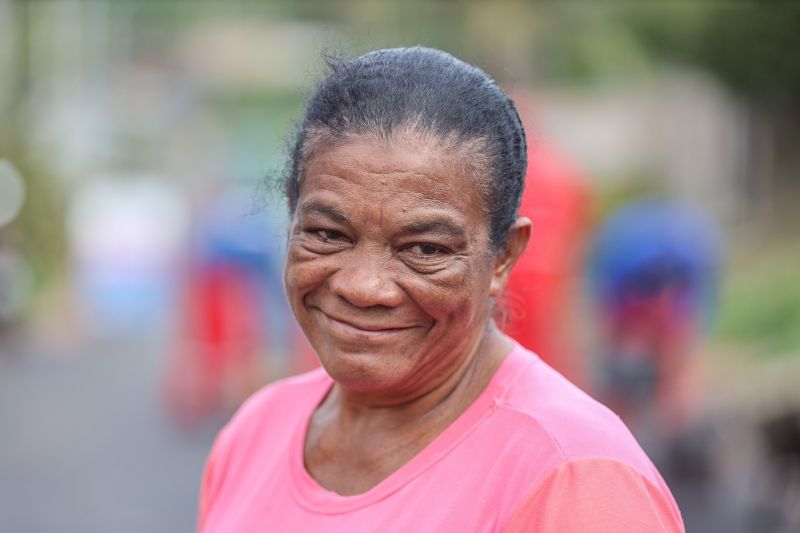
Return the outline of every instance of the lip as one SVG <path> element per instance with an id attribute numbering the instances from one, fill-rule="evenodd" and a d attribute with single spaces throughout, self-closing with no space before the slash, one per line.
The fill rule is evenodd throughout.
<path id="1" fill-rule="evenodd" d="M 345 320 L 332 316 L 317 308 L 315 309 L 323 318 L 328 324 L 331 330 L 336 333 L 346 336 L 367 337 L 379 337 L 390 336 L 405 332 L 414 328 L 417 326 L 398 326 L 382 324 L 360 324 L 349 320 Z"/>

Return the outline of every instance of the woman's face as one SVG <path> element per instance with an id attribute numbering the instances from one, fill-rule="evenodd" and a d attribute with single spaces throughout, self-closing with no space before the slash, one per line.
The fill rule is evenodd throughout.
<path id="1" fill-rule="evenodd" d="M 327 372 L 340 384 L 351 390 L 402 394 L 425 389 L 457 368 L 484 334 L 490 313 L 490 297 L 500 293 L 508 272 L 489 245 L 487 217 L 474 180 L 460 154 L 409 138 L 398 139 L 388 145 L 368 137 L 358 137 L 314 155 L 307 165 L 291 228 L 285 272 L 286 291 L 293 311 Z"/>

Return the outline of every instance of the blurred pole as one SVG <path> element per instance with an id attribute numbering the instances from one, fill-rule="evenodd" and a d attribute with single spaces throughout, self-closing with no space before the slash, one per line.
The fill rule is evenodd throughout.
<path id="1" fill-rule="evenodd" d="M 64 246 L 63 203 L 65 198 L 53 173 L 55 163 L 49 152 L 45 152 L 34 145 L 36 128 L 33 122 L 32 106 L 37 104 L 33 98 L 39 91 L 42 80 L 37 74 L 34 55 L 37 20 L 47 11 L 47 3 L 22 0 L 0 0 L 1 14 L 7 15 L 6 24 L 0 23 L 0 29 L 5 25 L 10 33 L 6 37 L 10 52 L 7 69 L 1 74 L 8 90 L 5 100 L 0 103 L 0 157 L 5 157 L 17 169 L 27 191 L 25 204 L 9 230 L 7 242 L 31 265 L 32 274 L 38 289 L 44 280 L 58 274 L 63 264 Z"/>
<path id="2" fill-rule="evenodd" d="M 25 97 L 30 89 L 30 64 L 29 60 L 30 50 L 30 3 L 23 0 L 7 0 L 10 6 L 9 11 L 12 22 L 9 27 L 12 31 L 13 49 L 8 104 L 2 115 L 6 117 L 8 128 L 4 133 L 7 137 L 5 141 L 11 154 L 20 154 L 24 152 L 26 145 L 24 132 L 23 108 L 25 104 Z"/>

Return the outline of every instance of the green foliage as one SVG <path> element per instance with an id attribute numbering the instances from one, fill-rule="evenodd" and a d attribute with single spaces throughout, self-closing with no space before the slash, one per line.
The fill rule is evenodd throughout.
<path id="1" fill-rule="evenodd" d="M 800 110 L 800 64 L 795 56 L 800 48 L 800 3 L 756 0 L 739 0 L 727 2 L 682 2 L 673 4 L 663 3 L 661 9 L 644 9 L 635 11 L 627 15 L 630 24 L 653 59 L 657 61 L 670 60 L 693 64 L 709 70 L 743 95 L 764 104 Z"/>
<path id="2" fill-rule="evenodd" d="M 64 225 L 64 208 L 63 199 L 58 196 L 58 187 L 54 186 L 55 176 L 49 171 L 44 163 L 31 157 L 20 157 L 20 151 L 9 151 L 0 143 L 0 158 L 7 158 L 15 164 L 26 185 L 26 199 L 20 214 L 11 224 L 0 231 L 0 244 L 9 244 L 21 252 L 30 263 L 37 283 L 46 280 L 53 274 L 63 269 L 66 253 Z M 11 154 L 17 154 L 16 158 L 11 158 Z"/>
<path id="3" fill-rule="evenodd" d="M 800 355 L 800 276 L 798 268 L 800 257 L 796 252 L 780 254 L 766 262 L 744 261 L 739 267 L 734 269 L 724 287 L 718 333 L 721 338 L 728 341 L 745 343 L 753 345 L 766 355 L 795 353 Z"/>

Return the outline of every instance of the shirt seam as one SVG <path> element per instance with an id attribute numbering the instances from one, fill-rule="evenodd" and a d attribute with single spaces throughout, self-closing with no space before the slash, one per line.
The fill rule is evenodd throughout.
<path id="1" fill-rule="evenodd" d="M 539 478 L 524 495 L 512 512 L 508 519 L 501 529 L 503 532 L 508 525 L 508 522 L 514 515 L 520 506 L 534 498 L 537 493 L 541 490 L 546 482 L 561 469 L 569 465 L 581 462 L 592 461 L 607 461 L 613 463 L 633 472 L 643 483 L 659 493 L 666 499 L 669 504 L 669 499 L 665 493 L 642 472 L 637 468 L 623 461 L 605 456 L 589 456 L 567 459 L 553 466 L 549 472 Z M 667 505 L 670 511 L 680 524 L 684 524 L 679 509 L 677 515 L 671 504 Z M 665 526 L 660 517 L 657 518 L 662 531 L 668 531 Z M 649 493 L 647 498 L 652 499 Z"/>

